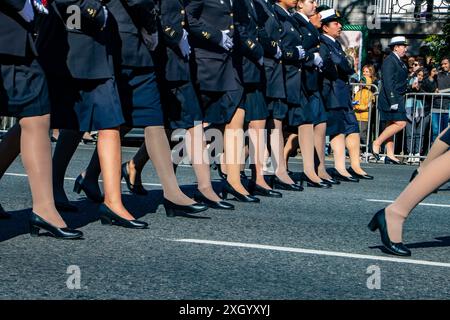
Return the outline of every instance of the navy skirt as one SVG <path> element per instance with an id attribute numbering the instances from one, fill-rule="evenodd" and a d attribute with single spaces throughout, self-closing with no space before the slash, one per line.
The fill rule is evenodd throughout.
<path id="1" fill-rule="evenodd" d="M 49 77 L 49 89 L 52 106 L 51 119 L 51 127 L 57 129 L 66 129 L 87 132 L 118 127 L 124 123 L 124 119 L 120 101 L 115 81 L 113 78 L 92 80 L 54 77 Z"/>
<path id="2" fill-rule="evenodd" d="M 335 136 L 341 134 L 348 135 L 354 133 L 359 133 L 359 125 L 355 115 L 354 111 L 346 108 L 339 109 L 335 109 L 328 111 L 327 116 L 328 117 L 327 124 L 327 129 L 326 134 L 330 136 Z"/>
<path id="3" fill-rule="evenodd" d="M 196 92 L 191 82 L 187 81 L 188 82 L 165 82 L 162 96 L 162 100 L 164 115 L 167 121 L 172 129 L 188 129 L 202 123 L 203 119 L 203 115 Z"/>
<path id="4" fill-rule="evenodd" d="M 268 108 L 264 96 L 260 87 L 256 86 L 244 86 L 244 93 L 243 98 L 240 105 L 245 111 L 245 121 L 248 122 L 258 120 L 265 120 L 269 115 Z"/>
<path id="5" fill-rule="evenodd" d="M 396 111 L 389 111 L 387 112 L 379 109 L 380 115 L 380 121 L 407 121 L 408 119 L 406 115 L 406 112 Z"/>
<path id="6" fill-rule="evenodd" d="M 448 129 L 440 138 L 440 140 L 449 145 L 450 145 L 450 129 Z"/>
<path id="7" fill-rule="evenodd" d="M 309 124 L 313 124 L 315 123 L 313 110 L 309 107 L 309 103 L 308 103 L 304 105 L 294 104 L 289 104 L 288 116 L 288 120 L 289 126 L 297 127 L 303 125 Z"/>
<path id="8" fill-rule="evenodd" d="M 231 121 L 242 99 L 243 92 L 243 88 L 241 87 L 238 89 L 224 92 L 210 91 L 201 91 L 201 99 L 202 107 L 204 111 L 204 122 L 216 125 L 226 124 Z"/>
<path id="9" fill-rule="evenodd" d="M 327 122 L 327 116 L 325 108 L 321 97 L 319 92 L 315 92 L 310 96 L 308 98 L 308 108 L 312 110 L 313 116 L 314 121 L 313 124 L 316 125 Z"/>
<path id="10" fill-rule="evenodd" d="M 284 100 L 280 99 L 276 99 L 268 98 L 267 100 L 268 110 L 270 117 L 277 120 L 283 121 L 286 117 L 288 113 L 288 109 L 289 109 L 288 105 Z"/>
<path id="11" fill-rule="evenodd" d="M 28 117 L 39 116 L 49 114 L 51 110 L 47 83 L 45 75 L 37 60 L 30 58 L 0 57 L 1 64 L 0 65 L 1 70 L 0 77 L 0 115 L 4 116 L 21 118 Z"/>
<path id="12" fill-rule="evenodd" d="M 126 125 L 135 128 L 144 128 L 150 126 L 163 126 L 164 122 L 159 90 L 156 79 L 156 75 L 153 68 L 128 68 L 122 67 L 121 72 L 118 78 L 118 89 Z"/>

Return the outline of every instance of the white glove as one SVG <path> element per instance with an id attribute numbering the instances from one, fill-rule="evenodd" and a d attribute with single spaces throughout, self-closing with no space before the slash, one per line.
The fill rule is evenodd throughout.
<path id="1" fill-rule="evenodd" d="M 265 65 L 264 64 L 264 57 L 262 57 L 258 60 L 258 64 L 261 66 Z"/>
<path id="2" fill-rule="evenodd" d="M 25 3 L 25 4 L 22 10 L 18 12 L 21 17 L 27 22 L 31 22 L 34 18 L 34 13 L 32 5 L 30 0 L 26 0 Z"/>
<path id="3" fill-rule="evenodd" d="M 48 14 L 48 10 L 47 9 L 40 0 L 33 0 L 33 5 L 37 11 L 39 13 L 47 15 Z"/>
<path id="4" fill-rule="evenodd" d="M 301 60 L 305 58 L 306 53 L 302 46 L 297 46 L 296 48 L 298 49 L 299 55 L 299 60 Z"/>
<path id="5" fill-rule="evenodd" d="M 191 52 L 191 48 L 188 41 L 188 33 L 184 28 L 183 31 L 183 35 L 179 43 L 179 47 L 183 57 L 188 59 Z"/>
<path id="6" fill-rule="evenodd" d="M 398 110 L 398 104 L 393 104 L 395 105 L 391 105 L 390 108 L 390 109 L 394 111 Z"/>
<path id="7" fill-rule="evenodd" d="M 102 6 L 102 7 L 104 14 L 104 22 L 102 28 L 103 29 L 105 28 L 107 23 L 108 17 L 108 11 L 106 7 L 104 6 Z"/>
<path id="8" fill-rule="evenodd" d="M 158 36 L 158 32 L 157 32 L 150 34 L 143 28 L 142 30 L 141 28 L 141 33 L 145 44 L 150 51 L 154 51 L 158 45 L 158 40 L 159 42 Z"/>
<path id="9" fill-rule="evenodd" d="M 318 67 L 318 68 L 322 68 L 323 64 L 323 60 L 319 53 L 315 52 L 317 53 L 314 53 L 314 65 Z"/>
<path id="10" fill-rule="evenodd" d="M 282 52 L 279 46 L 277 44 L 277 52 L 274 57 L 278 60 L 279 59 L 282 57 Z"/>
<path id="11" fill-rule="evenodd" d="M 231 31 L 229 30 L 223 30 L 222 33 L 222 40 L 220 46 L 224 48 L 224 49 L 228 51 L 232 49 L 233 47 L 233 39 L 227 35 Z"/>

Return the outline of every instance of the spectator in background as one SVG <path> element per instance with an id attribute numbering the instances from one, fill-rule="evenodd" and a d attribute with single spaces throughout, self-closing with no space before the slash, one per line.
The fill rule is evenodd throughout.
<path id="1" fill-rule="evenodd" d="M 431 137 L 428 133 L 430 132 L 431 110 L 435 97 L 430 96 L 426 96 L 424 102 L 424 117 L 423 121 L 425 130 L 423 146 L 423 153 L 425 156 L 428 152 L 429 145 L 431 144 Z M 428 67 L 428 71 L 424 80 L 423 80 L 421 88 L 424 93 L 435 93 L 438 91 L 437 80 L 437 76 L 438 72 L 436 67 L 431 65 Z"/>
<path id="2" fill-rule="evenodd" d="M 434 141 L 441 131 L 442 132 L 449 125 L 449 120 L 450 98 L 446 97 L 439 97 L 434 100 L 432 111 L 432 117 L 431 121 L 432 127 L 432 141 Z M 441 62 L 441 70 L 437 76 L 437 80 L 438 92 L 450 92 L 450 68 L 449 57 L 444 57 Z"/>
<path id="3" fill-rule="evenodd" d="M 407 140 L 406 145 L 407 152 L 409 153 L 408 160 L 409 163 L 416 163 L 420 162 L 420 152 L 422 148 L 422 143 L 424 132 L 424 98 L 423 96 L 416 96 L 413 94 L 423 92 L 421 86 L 424 79 L 424 69 L 420 68 L 415 72 L 415 76 L 410 78 L 408 82 L 408 91 L 411 97 L 407 98 L 405 107 L 408 120 L 406 128 L 406 136 Z"/>
<path id="4" fill-rule="evenodd" d="M 368 131 L 369 109 L 375 101 L 375 97 L 371 85 L 376 84 L 376 80 L 375 69 L 373 65 L 365 65 L 362 70 L 363 76 L 360 83 L 366 85 L 364 86 L 354 87 L 358 90 L 354 96 L 354 108 L 356 116 L 360 126 L 361 145 L 367 145 L 368 137 Z M 375 107 L 371 110 L 375 111 Z"/>

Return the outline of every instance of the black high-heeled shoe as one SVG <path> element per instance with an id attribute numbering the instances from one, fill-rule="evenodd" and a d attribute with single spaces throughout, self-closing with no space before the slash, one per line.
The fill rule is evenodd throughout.
<path id="1" fill-rule="evenodd" d="M 402 256 L 411 256 L 411 251 L 405 246 L 401 243 L 392 243 L 388 235 L 387 226 L 385 216 L 385 209 L 382 209 L 375 214 L 368 225 L 369 230 L 374 232 L 378 229 L 380 233 L 382 243 L 388 252 L 395 255 Z"/>
<path id="2" fill-rule="evenodd" d="M 194 194 L 194 200 L 200 203 L 202 203 L 206 205 L 210 208 L 222 210 L 233 210 L 235 209 L 234 205 L 224 201 L 213 201 L 204 196 L 200 191 Z"/>
<path id="3" fill-rule="evenodd" d="M 321 178 L 324 182 L 329 184 L 332 185 L 339 185 L 341 184 L 339 180 L 333 179 L 335 178 L 327 179 Z"/>
<path id="4" fill-rule="evenodd" d="M 281 190 L 292 191 L 297 191 L 299 192 L 304 190 L 304 188 L 300 185 L 295 183 L 293 184 L 289 184 L 282 181 L 276 176 L 274 178 L 273 188 Z"/>
<path id="5" fill-rule="evenodd" d="M 187 214 L 195 214 L 204 211 L 208 209 L 208 205 L 199 203 L 195 203 L 191 205 L 179 205 L 172 202 L 164 198 L 163 205 L 165 209 L 167 218 L 168 217 L 184 216 Z"/>
<path id="6" fill-rule="evenodd" d="M 274 190 L 266 189 L 263 187 L 255 183 L 251 191 L 252 196 L 253 195 L 257 195 L 267 197 L 278 198 L 282 198 L 282 193 Z"/>
<path id="7" fill-rule="evenodd" d="M 227 180 L 227 175 L 223 173 L 222 169 L 221 168 L 221 163 L 217 163 L 217 170 L 219 175 L 221 179 L 226 180 Z"/>
<path id="8" fill-rule="evenodd" d="M 0 219 L 10 219 L 11 217 L 11 215 L 4 210 L 0 204 Z"/>
<path id="9" fill-rule="evenodd" d="M 372 145 L 371 143 L 369 152 L 375 157 L 376 161 L 378 161 L 382 158 L 381 157 L 379 153 L 375 153 L 373 150 L 373 143 Z"/>
<path id="10" fill-rule="evenodd" d="M 70 204 L 69 202 L 65 202 L 55 201 L 55 206 L 58 211 L 67 212 L 78 212 L 78 208 L 74 205 Z"/>
<path id="11" fill-rule="evenodd" d="M 78 239 L 83 237 L 83 232 L 69 228 L 68 227 L 62 228 L 55 227 L 33 212 L 32 211 L 29 222 L 30 230 L 30 235 L 34 237 L 40 236 L 39 235 L 40 228 L 50 233 L 54 238 L 59 239 Z"/>
<path id="12" fill-rule="evenodd" d="M 325 189 L 333 187 L 329 184 L 323 181 L 319 182 L 315 182 L 313 181 L 303 172 L 301 175 L 301 185 L 303 185 L 303 182 L 306 182 L 308 187 L 321 188 L 325 188 Z"/>
<path id="13" fill-rule="evenodd" d="M 227 200 L 228 193 L 234 196 L 237 201 L 251 203 L 259 203 L 260 199 L 251 195 L 246 195 L 242 194 L 237 191 L 230 185 L 228 181 L 225 181 L 222 192 L 222 199 Z"/>
<path id="14" fill-rule="evenodd" d="M 336 168 L 332 168 L 327 170 L 328 174 L 329 174 L 334 178 L 337 180 L 345 182 L 355 182 L 355 183 L 359 182 L 359 178 L 355 177 L 352 175 L 348 177 L 349 176 L 344 176 L 339 173 Z"/>
<path id="15" fill-rule="evenodd" d="M 97 203 L 101 203 L 104 201 L 104 197 L 96 191 L 92 190 L 90 186 L 84 182 L 85 178 L 80 174 L 75 181 L 73 191 L 77 193 L 78 195 L 82 191 L 85 193 L 86 197 L 92 201 Z"/>
<path id="16" fill-rule="evenodd" d="M 347 170 L 352 176 L 360 179 L 372 180 L 375 178 L 372 176 L 367 174 L 365 175 L 359 174 L 354 171 L 350 166 Z"/>
<path id="17" fill-rule="evenodd" d="M 148 223 L 142 221 L 136 220 L 128 220 L 119 216 L 103 203 L 99 205 L 100 219 L 102 225 L 115 225 L 127 228 L 134 229 L 148 229 Z"/>
<path id="18" fill-rule="evenodd" d="M 131 193 L 139 195 L 148 195 L 148 191 L 141 185 L 143 184 L 133 184 L 131 183 L 129 174 L 128 169 L 128 162 L 122 164 L 121 169 L 121 175 L 122 177 L 125 181 L 128 189 Z"/>
<path id="19" fill-rule="evenodd" d="M 399 161 L 394 160 L 391 158 L 387 156 L 385 156 L 384 163 L 387 164 L 401 165 L 404 164 Z"/>

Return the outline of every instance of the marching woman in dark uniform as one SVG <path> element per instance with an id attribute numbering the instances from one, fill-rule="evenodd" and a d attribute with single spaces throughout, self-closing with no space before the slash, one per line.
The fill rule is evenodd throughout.
<path id="1" fill-rule="evenodd" d="M 389 253 L 401 256 L 410 256 L 411 252 L 402 242 L 402 236 L 403 224 L 411 212 L 420 202 L 450 179 L 450 127 L 448 127 L 436 140 L 432 147 L 426 160 L 422 163 L 419 173 L 393 203 L 376 213 L 370 222 L 368 226 L 371 231 L 379 230 L 382 243 Z"/>
<path id="2" fill-rule="evenodd" d="M 154 56 L 161 93 L 161 100 L 165 117 L 169 120 L 171 129 L 186 129 L 189 137 L 185 136 L 184 141 L 187 145 L 187 151 L 198 180 L 198 191 L 195 195 L 196 201 L 202 202 L 212 208 L 221 209 L 234 209 L 233 205 L 222 201 L 212 188 L 210 174 L 210 167 L 208 162 L 204 160 L 204 156 L 206 148 L 202 123 L 203 117 L 195 90 L 191 81 L 189 59 L 191 51 L 186 30 L 186 13 L 183 2 L 179 0 L 164 0 L 157 3 L 159 7 L 161 26 L 161 40 Z M 152 133 L 145 138 L 151 139 L 160 145 L 162 138 L 164 150 L 160 147 L 150 146 L 147 153 L 145 143 L 132 160 L 123 166 L 122 171 L 131 192 L 137 193 L 144 188 L 140 187 L 140 177 L 142 170 L 150 155 L 154 163 L 156 162 L 156 169 L 162 182 L 165 195 L 172 203 L 191 205 L 193 200 L 186 201 L 186 197 L 179 188 L 170 159 L 170 150 L 162 127 L 158 127 L 158 132 L 162 135 L 156 140 Z M 148 116 L 154 116 L 154 112 L 149 111 Z M 159 159 L 166 160 L 160 164 Z M 187 212 L 194 212 L 191 210 L 183 210 Z"/>
<path id="3" fill-rule="evenodd" d="M 327 111 L 327 133 L 330 137 L 334 158 L 335 168 L 329 171 L 333 178 L 341 181 L 354 182 L 359 182 L 359 179 L 373 179 L 373 177 L 367 174 L 360 166 L 360 145 L 359 126 L 352 107 L 351 98 L 351 90 L 349 84 L 349 78 L 354 72 L 346 58 L 346 56 L 340 44 L 336 39 L 340 37 L 342 26 L 339 21 L 340 17 L 339 13 L 333 9 L 329 9 L 321 12 L 322 20 L 322 32 L 321 39 L 320 54 L 324 62 L 323 70 L 322 95 Z M 348 172 L 346 166 L 346 157 L 345 152 L 346 144 L 349 152 L 352 165 Z"/>
<path id="4" fill-rule="evenodd" d="M 310 18 L 316 15 L 317 1 L 313 0 L 299 0 L 297 4 L 297 9 L 293 15 L 298 24 L 298 26 L 303 38 L 303 47 L 308 54 L 311 54 L 315 57 L 303 63 L 302 81 L 308 98 L 308 109 L 312 109 L 314 114 L 314 138 L 315 150 L 319 161 L 317 171 L 318 176 L 323 180 L 332 184 L 338 184 L 339 182 L 331 177 L 326 171 L 325 162 L 325 149 L 326 127 L 327 118 L 325 108 L 320 94 L 319 85 L 319 75 L 323 62 L 319 52 L 320 44 L 320 34 L 317 28 L 311 23 Z"/>
<path id="5" fill-rule="evenodd" d="M 234 63 L 244 88 L 244 94 L 241 105 L 245 110 L 245 121 L 248 122 L 249 142 L 249 148 L 252 164 L 252 179 L 254 179 L 254 184 L 251 188 L 252 194 L 270 197 L 282 197 L 281 192 L 273 191 L 264 178 L 263 166 L 267 149 L 265 130 L 268 114 L 267 105 L 263 93 L 264 57 L 264 50 L 259 40 L 259 35 L 258 18 L 254 3 L 254 0 L 243 0 L 234 3 L 235 18 L 237 45 L 234 56 Z"/>
<path id="6" fill-rule="evenodd" d="M 383 61 L 381 72 L 381 90 L 378 103 L 378 107 L 381 121 L 386 121 L 387 125 L 381 134 L 372 143 L 372 152 L 378 161 L 381 145 L 386 141 L 386 152 L 385 163 L 400 164 L 400 161 L 394 156 L 394 144 L 392 137 L 397 133 L 404 129 L 407 123 L 404 94 L 406 93 L 407 86 L 408 68 L 402 60 L 407 51 L 407 43 L 405 37 L 401 36 L 392 38 L 389 45 L 392 51 L 390 55 Z"/>
<path id="7" fill-rule="evenodd" d="M 18 117 L 20 129 L 14 126 L 10 135 L 6 135 L 5 139 L 0 144 L 1 155 L 11 163 L 19 150 L 16 141 L 20 134 L 20 149 L 24 166 L 28 176 L 33 200 L 33 206 L 30 221 L 30 231 L 32 236 L 37 236 L 40 229 L 46 230 L 56 238 L 71 239 L 79 238 L 83 236 L 82 232 L 68 228 L 55 207 L 52 190 L 52 183 L 51 148 L 49 135 L 50 121 L 50 106 L 47 83 L 43 70 L 37 60 L 32 35 L 34 15 L 33 3 L 29 0 L 5 0 L 0 5 L 0 115 Z M 16 146 L 9 151 L 4 147 L 12 144 Z M 47 13 L 46 9 L 42 8 L 38 11 Z M 7 168 L 2 168 L 0 172 L 4 172 Z"/>
<path id="8" fill-rule="evenodd" d="M 224 150 L 227 173 L 227 181 L 223 190 L 223 195 L 232 194 L 237 200 L 245 202 L 259 202 L 258 198 L 251 196 L 242 184 L 240 178 L 241 159 L 243 159 L 243 128 L 245 117 L 245 110 L 239 107 L 243 93 L 243 89 L 239 81 L 237 73 L 233 66 L 232 60 L 233 38 L 235 34 L 233 0 L 191 0 L 186 7 L 190 32 L 194 49 L 196 71 L 196 76 L 199 86 L 202 106 L 205 110 L 204 122 L 208 124 L 221 125 L 225 124 Z"/>
<path id="9" fill-rule="evenodd" d="M 55 0 L 51 7 L 53 18 L 43 22 L 46 29 L 53 32 L 49 39 L 42 37 L 39 46 L 45 68 L 51 80 L 52 112 L 55 116 L 52 123 L 55 128 L 73 130 L 73 137 L 82 132 L 99 131 L 97 145 L 100 167 L 103 174 L 105 196 L 99 208 L 101 223 L 106 224 L 114 224 L 129 228 L 140 229 L 147 228 L 147 223 L 135 219 L 122 204 L 120 183 L 121 149 L 119 128 L 124 122 L 121 105 L 115 82 L 113 60 L 113 49 L 114 25 L 107 8 L 97 1 L 91 0 L 74 3 L 79 7 L 81 15 L 80 28 L 73 27 L 66 1 Z M 71 142 L 69 151 L 63 142 L 59 138 L 55 153 L 65 153 L 71 156 L 76 148 L 77 140 Z M 82 187 L 81 182 L 77 180 L 76 186 Z M 61 176 L 62 181 L 58 181 L 62 187 L 64 175 Z M 57 43 L 60 47 L 56 48 L 53 43 Z M 67 167 L 68 161 L 61 166 Z"/>
<path id="10" fill-rule="evenodd" d="M 302 37 L 298 29 L 297 23 L 289 11 L 295 8 L 297 4 L 297 0 L 277 0 L 275 7 L 275 12 L 283 27 L 283 32 L 281 36 L 281 45 L 283 53 L 283 61 L 285 77 L 287 100 L 289 106 L 288 113 L 288 120 L 290 127 L 298 127 L 298 137 L 303 159 L 303 168 L 302 181 L 306 181 L 308 186 L 320 188 L 331 188 L 330 184 L 324 182 L 317 174 L 314 167 L 314 111 L 310 108 L 305 86 L 302 80 L 302 75 L 303 63 L 315 58 L 313 53 L 306 53 L 302 46 Z"/>

